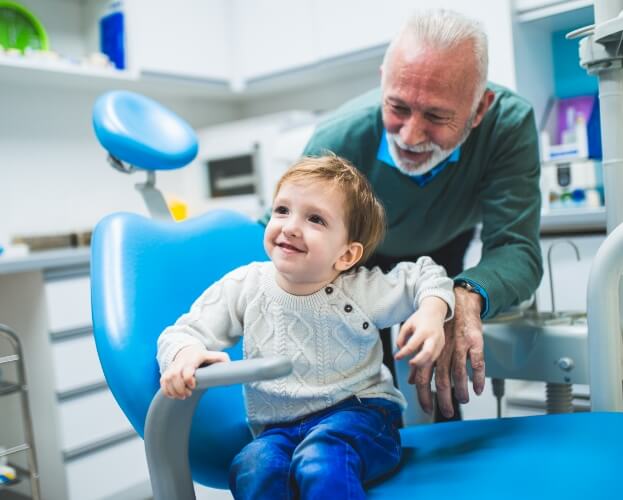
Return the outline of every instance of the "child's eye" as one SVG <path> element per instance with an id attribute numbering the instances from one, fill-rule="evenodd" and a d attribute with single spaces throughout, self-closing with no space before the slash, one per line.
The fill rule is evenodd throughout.
<path id="1" fill-rule="evenodd" d="M 278 214 L 287 214 L 288 212 L 288 208 L 284 206 L 277 206 L 273 209 L 273 213 Z"/>
<path id="2" fill-rule="evenodd" d="M 317 215 L 312 215 L 309 217 L 309 221 L 315 224 L 317 224 L 326 225 L 324 219 Z"/>

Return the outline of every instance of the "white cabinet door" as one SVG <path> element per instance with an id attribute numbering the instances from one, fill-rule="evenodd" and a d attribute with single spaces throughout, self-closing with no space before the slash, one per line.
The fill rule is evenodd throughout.
<path id="1" fill-rule="evenodd" d="M 248 80 L 308 65 L 316 60 L 317 56 L 313 41 L 313 12 L 311 0 L 252 0 L 233 0 L 233 6 L 235 59 L 237 67 L 235 71 L 237 79 Z"/>
<path id="2" fill-rule="evenodd" d="M 173 2 L 166 0 L 134 0 L 126 3 L 127 21 L 126 35 L 132 67 L 144 72 L 218 80 L 229 79 L 231 75 L 231 43 L 229 39 L 230 5 L 229 0 L 180 0 Z"/>
<path id="3" fill-rule="evenodd" d="M 408 10 L 413 8 L 413 2 L 406 2 L 402 0 L 389 0 L 381 5 L 377 1 L 345 0 L 336 1 L 330 0 L 313 0 L 314 16 L 315 21 L 314 34 L 316 41 L 318 58 L 325 59 L 344 55 L 354 52 L 384 45 L 392 39 L 406 18 Z"/>
<path id="4" fill-rule="evenodd" d="M 382 3 L 370 0 L 342 0 L 335 2 L 328 0 L 313 0 L 314 16 L 314 34 L 319 59 L 326 59 L 387 44 L 396 34 L 405 21 L 419 8 L 436 7 L 452 9 L 481 22 L 488 36 L 489 42 L 489 79 L 512 88 L 516 88 L 514 63 L 513 59 L 512 12 L 510 0 L 475 0 L 468 2 L 461 0 L 438 0 L 434 2 L 414 2 L 410 0 L 387 0 Z"/>

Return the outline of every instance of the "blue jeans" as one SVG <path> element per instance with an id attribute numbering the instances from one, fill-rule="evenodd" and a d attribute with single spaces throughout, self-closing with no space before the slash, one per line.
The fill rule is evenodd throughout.
<path id="1" fill-rule="evenodd" d="M 351 397 L 328 409 L 314 413 L 294 422 L 270 425 L 253 441 L 246 446 L 233 460 L 230 471 L 230 487 L 235 498 L 254 500 L 263 498 L 272 500 L 311 499 L 365 499 L 364 483 L 388 473 L 398 465 L 401 457 L 401 446 L 399 432 L 402 411 L 397 404 L 382 398 L 363 398 Z"/>

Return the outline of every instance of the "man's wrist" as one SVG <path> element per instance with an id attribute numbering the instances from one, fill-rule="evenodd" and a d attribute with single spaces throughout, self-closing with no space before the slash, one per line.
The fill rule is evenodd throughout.
<path id="1" fill-rule="evenodd" d="M 463 297 L 467 300 L 477 308 L 479 314 L 482 314 L 485 308 L 486 304 L 485 298 L 478 288 L 471 283 L 465 280 L 456 280 L 454 285 L 455 293 L 458 296 L 459 295 Z"/>

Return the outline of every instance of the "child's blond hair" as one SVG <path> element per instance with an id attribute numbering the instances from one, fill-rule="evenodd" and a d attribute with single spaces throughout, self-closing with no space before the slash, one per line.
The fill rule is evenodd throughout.
<path id="1" fill-rule="evenodd" d="M 280 179 L 275 189 L 275 198 L 283 184 L 288 182 L 311 181 L 322 181 L 334 186 L 344 195 L 345 207 L 345 221 L 349 242 L 360 242 L 363 247 L 363 253 L 359 263 L 364 263 L 373 253 L 384 237 L 385 231 L 385 212 L 383 207 L 376 197 L 368 180 L 361 172 L 345 159 L 333 154 L 329 154 L 321 157 L 303 157 L 288 169 Z"/>

